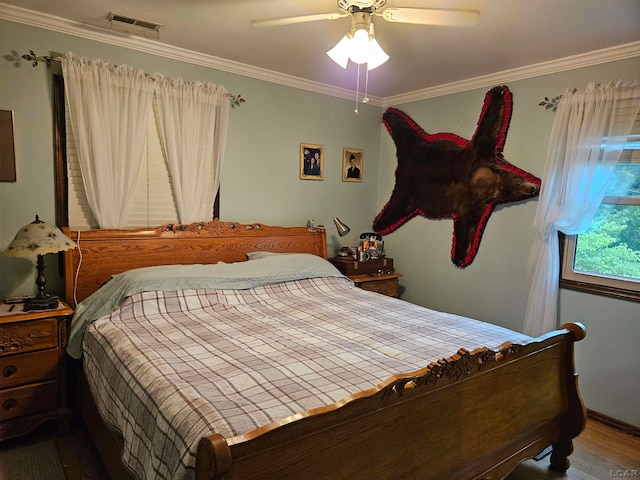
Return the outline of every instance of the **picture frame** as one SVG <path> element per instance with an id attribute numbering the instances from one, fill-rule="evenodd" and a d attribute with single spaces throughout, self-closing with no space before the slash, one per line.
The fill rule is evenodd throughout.
<path id="1" fill-rule="evenodd" d="M 13 111 L 0 110 L 0 182 L 16 182 L 15 150 L 14 145 L 14 132 Z"/>
<path id="2" fill-rule="evenodd" d="M 302 143 L 300 145 L 300 179 L 307 180 L 323 180 L 324 176 L 324 149 L 322 145 Z"/>
<path id="3" fill-rule="evenodd" d="M 342 172 L 342 181 L 347 182 L 363 182 L 364 162 L 364 151 L 360 149 L 345 148 L 343 149 Z"/>

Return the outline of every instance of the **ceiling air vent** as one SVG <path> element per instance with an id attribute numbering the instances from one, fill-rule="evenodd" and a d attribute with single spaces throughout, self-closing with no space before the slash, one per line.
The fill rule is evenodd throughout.
<path id="1" fill-rule="evenodd" d="M 133 34 L 155 39 L 159 39 L 159 32 L 161 24 L 145 20 L 129 17 L 111 12 L 107 18 L 113 30 L 121 32 Z"/>

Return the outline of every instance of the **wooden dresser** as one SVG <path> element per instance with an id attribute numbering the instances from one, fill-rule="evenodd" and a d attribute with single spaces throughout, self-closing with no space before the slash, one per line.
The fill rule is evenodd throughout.
<path id="1" fill-rule="evenodd" d="M 22 304 L 9 305 L 0 303 L 0 441 L 26 434 L 45 421 L 56 418 L 58 434 L 62 434 L 68 431 L 71 412 L 67 405 L 65 356 L 68 322 L 74 310 L 61 301 L 59 307 L 53 310 L 22 312 Z"/>

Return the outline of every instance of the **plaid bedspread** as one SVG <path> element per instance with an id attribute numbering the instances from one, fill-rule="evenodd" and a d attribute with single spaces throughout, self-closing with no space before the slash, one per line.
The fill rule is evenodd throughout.
<path id="1" fill-rule="evenodd" d="M 528 337 L 494 325 L 431 310 L 354 287 L 347 278 L 320 278 L 286 282 L 245 290 L 183 290 L 175 292 L 146 292 L 130 297 L 119 310 L 92 323 L 84 337 L 84 369 L 102 418 L 124 436 L 124 462 L 140 479 L 188 479 L 194 476 L 195 452 L 200 438 L 217 431 L 233 445 L 234 437 L 293 414 L 332 403 L 376 385 L 396 373 L 413 371 L 454 353 L 460 348 L 495 347 L 506 341 L 527 341 Z"/>

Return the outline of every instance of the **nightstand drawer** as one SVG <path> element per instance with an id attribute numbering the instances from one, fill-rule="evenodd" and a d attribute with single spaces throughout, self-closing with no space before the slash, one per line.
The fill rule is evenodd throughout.
<path id="1" fill-rule="evenodd" d="M 381 280 L 373 282 L 367 282 L 359 283 L 358 285 L 361 289 L 378 293 L 389 296 L 396 297 L 398 296 L 398 279 L 389 279 L 387 280 Z"/>
<path id="2" fill-rule="evenodd" d="M 15 323 L 10 323 L 0 326 L 0 356 L 16 354 L 53 348 L 57 347 L 58 343 L 58 323 L 57 319 L 51 318 Z"/>
<path id="3" fill-rule="evenodd" d="M 4 421 L 19 417 L 55 410 L 58 408 L 58 385 L 56 380 L 48 382 L 9 389 L 0 392 L 0 421 Z"/>
<path id="4" fill-rule="evenodd" d="M 44 351 L 4 357 L 0 357 L 0 389 L 2 389 L 55 378 L 58 376 L 58 357 L 59 353 L 57 349 L 52 349 Z"/>
<path id="5" fill-rule="evenodd" d="M 349 277 L 355 284 L 358 287 L 365 290 L 389 296 L 398 298 L 399 294 L 399 286 L 398 279 L 403 275 L 396 273 L 392 273 L 388 274 L 368 275 L 353 275 Z"/>

